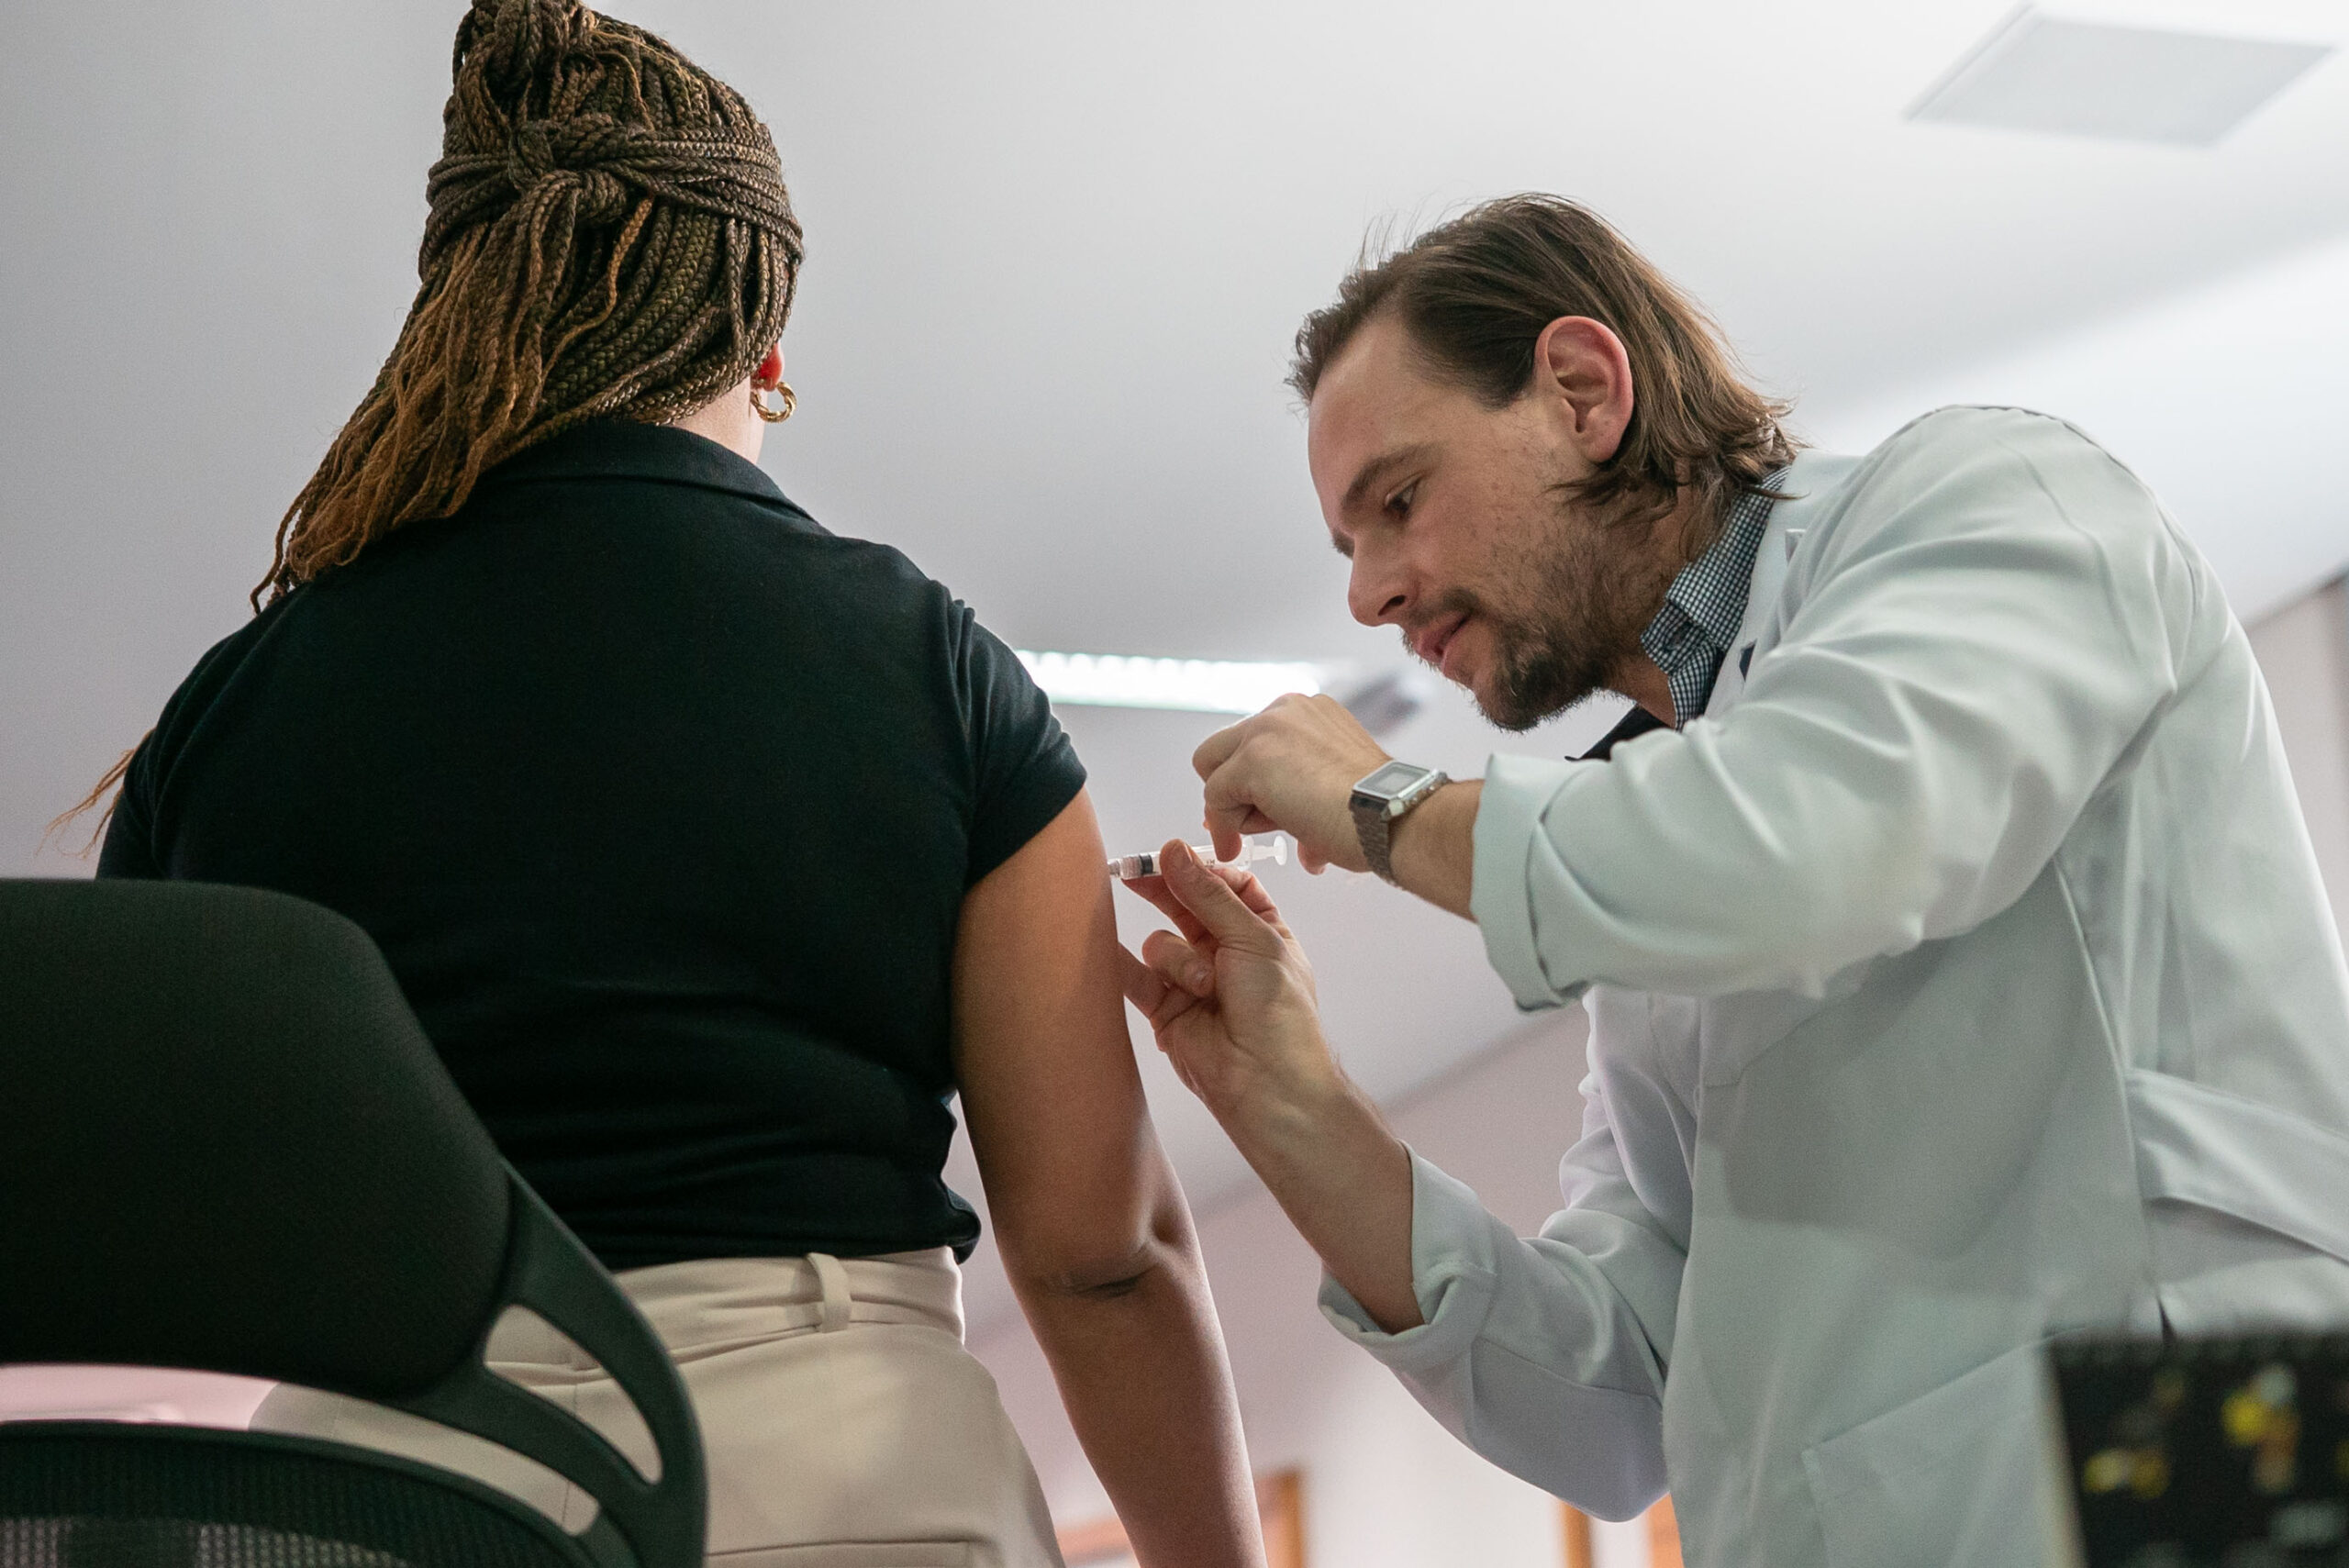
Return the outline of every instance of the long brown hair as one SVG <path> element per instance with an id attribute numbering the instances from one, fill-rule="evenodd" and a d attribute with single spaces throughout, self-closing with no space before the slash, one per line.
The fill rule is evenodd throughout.
<path id="1" fill-rule="evenodd" d="M 410 520 L 448 516 L 462 506 L 484 469 L 574 424 L 605 417 L 659 423 L 697 408 L 747 378 L 783 331 L 804 249 L 771 135 L 741 96 L 653 35 L 566 0 L 475 0 L 457 28 L 441 155 L 427 177 L 429 213 L 418 257 L 421 285 L 386 363 L 280 522 L 271 570 L 250 595 L 256 613 Z M 135 749 L 51 828 L 52 832 L 117 789 Z"/>
<path id="2" fill-rule="evenodd" d="M 1789 408 L 1744 384 L 1717 328 L 1699 307 L 1597 214 L 1564 197 L 1529 193 L 1484 203 L 1381 259 L 1365 258 L 1341 283 L 1334 303 L 1308 316 L 1297 334 L 1290 385 L 1309 402 L 1323 373 L 1366 322 L 1386 310 L 1396 312 L 1431 368 L 1499 409 L 1530 390 L 1536 342 L 1549 323 L 1564 316 L 1595 318 L 1617 333 L 1628 352 L 1636 395 L 1635 409 L 1617 454 L 1576 487 L 1573 497 L 1625 524 L 1650 519 L 1670 509 L 1684 488 L 1695 488 L 1716 526 L 1738 494 L 1755 488 L 1793 457 L 1794 445 L 1779 424 Z"/>

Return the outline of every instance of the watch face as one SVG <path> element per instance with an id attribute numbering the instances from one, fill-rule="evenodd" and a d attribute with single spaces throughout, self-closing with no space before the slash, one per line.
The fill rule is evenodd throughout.
<path id="1" fill-rule="evenodd" d="M 1397 760 L 1389 762 L 1358 783 L 1354 788 L 1363 793 L 1385 798 L 1394 797 L 1428 774 L 1429 769 Z"/>

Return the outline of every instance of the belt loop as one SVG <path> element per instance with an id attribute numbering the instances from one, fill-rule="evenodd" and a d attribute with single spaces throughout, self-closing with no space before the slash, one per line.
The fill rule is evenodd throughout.
<path id="1" fill-rule="evenodd" d="M 831 1332 L 847 1328 L 851 1320 L 852 1299 L 845 1270 L 836 1256 L 820 1252 L 811 1252 L 806 1255 L 818 1274 L 822 1296 L 819 1332 Z"/>

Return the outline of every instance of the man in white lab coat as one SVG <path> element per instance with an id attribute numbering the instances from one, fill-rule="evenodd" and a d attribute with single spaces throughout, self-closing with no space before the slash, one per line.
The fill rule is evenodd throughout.
<path id="1" fill-rule="evenodd" d="M 1629 1516 L 1670 1486 L 1692 1563 L 1879 1568 L 2038 1562 L 2054 1486 L 2036 1416 L 2040 1346 L 2090 1326 L 2188 1332 L 2254 1323 L 2349 1325 L 2349 979 L 2254 656 L 2209 567 L 2133 475 L 2067 424 L 2016 409 L 1943 409 L 1859 458 L 1791 452 L 1770 405 L 1739 384 L 1703 318 L 1607 227 L 1570 203 L 1527 196 L 1484 206 L 1354 276 L 1298 338 L 1312 474 L 1360 620 L 1392 625 L 1505 727 L 1525 727 L 1605 686 L 1639 704 L 1595 761 L 1492 759 L 1482 783 L 1449 783 L 1390 761 L 1334 702 L 1291 697 L 1208 740 L 1198 756 L 1214 837 L 1283 828 L 1311 861 L 1370 869 L 1480 924 L 1490 961 L 1529 1010 L 1581 1000 L 1592 1020 L 1583 1125 L 1561 1168 L 1564 1206 L 1533 1239 L 1515 1238 L 1467 1189 L 1403 1147 L 1330 1059 L 1304 960 L 1258 884 L 1168 848 L 1165 879 L 1138 885 L 1174 917 L 1126 977 L 1162 1044 L 1326 1261 L 1325 1311 L 1464 1441 L 1509 1471 L 1605 1517 Z"/>

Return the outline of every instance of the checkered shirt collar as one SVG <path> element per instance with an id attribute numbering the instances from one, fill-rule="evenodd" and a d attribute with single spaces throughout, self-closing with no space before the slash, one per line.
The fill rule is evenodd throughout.
<path id="1" fill-rule="evenodd" d="M 1681 571 L 1667 590 L 1664 606 L 1642 635 L 1642 647 L 1666 676 L 1680 726 L 1705 710 L 1723 661 L 1744 618 L 1754 564 L 1775 500 L 1769 494 L 1784 473 L 1783 469 L 1736 498 L 1720 535 L 1706 552 Z"/>

